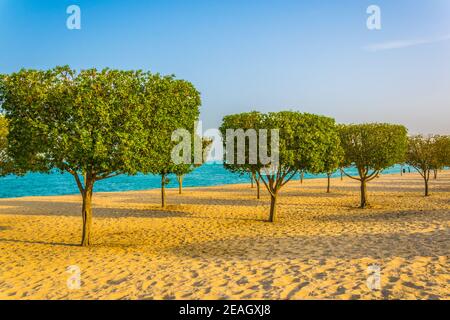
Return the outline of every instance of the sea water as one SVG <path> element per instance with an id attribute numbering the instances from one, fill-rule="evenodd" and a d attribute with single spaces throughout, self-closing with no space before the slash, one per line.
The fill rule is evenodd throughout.
<path id="1" fill-rule="evenodd" d="M 0 177 L 0 198 L 9 198 L 29 196 L 64 195 L 79 193 L 76 183 L 72 175 L 65 173 L 62 174 L 56 171 L 49 174 L 33 173 L 29 173 L 23 176 L 10 175 L 5 177 Z M 240 175 L 226 171 L 221 163 L 213 162 L 209 162 L 197 168 L 192 172 L 184 177 L 183 187 L 215 186 L 220 185 L 243 183 L 250 183 L 250 179 L 249 175 Z M 155 175 L 150 175 L 138 174 L 134 176 L 122 175 L 96 182 L 95 184 L 94 191 L 99 192 L 107 192 L 137 190 L 145 190 L 159 188 L 161 183 L 160 177 Z M 169 181 L 168 188 L 178 188 L 176 176 L 169 176 Z M 383 173 L 396 173 L 400 174 L 401 166 L 395 166 L 384 171 Z M 322 178 L 326 175 L 317 175 L 305 174 L 304 179 Z M 350 174 L 356 175 L 356 169 L 349 168 L 345 170 Z M 341 176 L 338 170 L 333 176 Z M 299 180 L 298 174 L 294 179 Z"/>

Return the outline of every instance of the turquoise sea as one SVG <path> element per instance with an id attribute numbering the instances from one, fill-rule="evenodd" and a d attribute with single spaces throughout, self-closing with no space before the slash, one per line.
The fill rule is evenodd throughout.
<path id="1" fill-rule="evenodd" d="M 63 195 L 72 194 L 77 194 L 78 190 L 74 179 L 70 174 L 54 172 L 50 174 L 30 173 L 24 176 L 20 177 L 12 175 L 0 178 L 0 198 L 9 198 L 29 196 Z M 250 183 L 250 176 L 242 176 L 226 171 L 221 163 L 215 163 L 211 162 L 205 164 L 186 176 L 183 183 L 184 187 L 211 186 L 241 183 Z M 160 176 L 138 174 L 135 176 L 129 176 L 123 175 L 97 182 L 95 185 L 95 191 L 102 192 L 155 189 L 160 187 Z M 170 181 L 168 188 L 177 188 L 178 186 L 175 177 L 169 177 Z M 400 173 L 400 166 L 396 166 L 384 171 L 384 173 Z M 324 177 L 324 175 L 314 175 L 306 174 L 305 179 Z M 347 172 L 355 174 L 354 170 L 348 168 Z M 339 176 L 338 171 L 334 176 Z"/>

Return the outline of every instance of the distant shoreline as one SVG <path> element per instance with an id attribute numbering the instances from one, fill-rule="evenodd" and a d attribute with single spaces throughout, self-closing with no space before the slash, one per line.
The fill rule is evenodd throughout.
<path id="1" fill-rule="evenodd" d="M 114 187 L 112 190 L 108 190 L 100 184 L 94 191 L 95 194 L 108 193 L 139 192 L 155 190 L 159 189 L 159 185 L 150 186 L 150 180 L 155 181 L 159 183 L 159 176 L 147 175 L 128 176 L 124 175 L 109 179 Z M 191 180 L 199 179 L 191 176 L 186 177 L 183 187 L 184 189 L 217 187 L 235 185 L 246 185 L 250 186 L 250 178 L 246 176 L 241 176 L 227 172 L 231 177 L 229 181 L 222 181 L 215 183 L 201 184 L 197 184 Z M 0 199 L 17 199 L 31 197 L 50 197 L 65 196 L 80 195 L 71 176 L 65 174 L 69 180 L 67 182 L 69 186 L 73 184 L 73 191 L 69 192 L 61 193 L 33 194 L 26 194 L 15 196 L 4 196 L 0 194 Z M 129 186 L 133 184 L 132 180 L 137 178 L 144 180 L 149 180 L 149 186 L 140 188 L 137 182 L 135 188 Z M 400 166 L 396 166 L 387 170 L 381 175 L 400 175 Z M 326 179 L 326 175 L 317 175 L 305 174 L 304 180 L 311 180 Z M 178 188 L 175 179 L 171 179 L 171 183 L 166 188 L 172 190 Z M 55 176 L 59 178 L 63 174 L 55 173 L 50 174 L 34 174 L 43 177 Z M 340 174 L 337 172 L 333 174 L 332 179 L 340 179 Z M 18 176 L 10 175 L 8 179 L 23 178 Z M 298 183 L 301 177 L 297 176 L 291 181 L 297 181 Z M 409 172 L 405 173 L 408 175 L 418 173 L 412 169 L 410 174 Z M 123 183 L 119 182 L 122 179 L 128 180 Z M 262 184 L 260 189 L 264 190 L 265 188 Z M 344 176 L 344 180 L 349 178 Z M 216 162 L 212 165 L 218 165 Z M 203 174 L 198 174 L 196 175 L 200 176 Z M 222 168 L 221 163 L 219 168 Z M 0 178 L 5 179 L 6 177 Z"/>

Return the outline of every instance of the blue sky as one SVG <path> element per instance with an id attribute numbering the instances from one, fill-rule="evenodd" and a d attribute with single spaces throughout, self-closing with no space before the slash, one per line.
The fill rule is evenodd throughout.
<path id="1" fill-rule="evenodd" d="M 8 73 L 24 68 L 50 68 L 56 65 L 69 64 L 72 68 L 106 67 L 128 69 L 143 69 L 177 76 L 192 81 L 202 94 L 202 118 L 204 128 L 217 127 L 225 114 L 254 110 L 269 111 L 292 109 L 328 115 L 343 123 L 379 121 L 406 124 L 412 133 L 450 133 L 450 0 L 370 0 L 273 1 L 257 0 L 167 0 L 161 1 L 51 0 L 0 0 L 0 73 Z M 382 30 L 372 32 L 366 28 L 367 6 L 375 4 L 381 8 Z M 66 9 L 71 3 L 81 7 L 81 30 L 67 30 L 66 25 Z"/>

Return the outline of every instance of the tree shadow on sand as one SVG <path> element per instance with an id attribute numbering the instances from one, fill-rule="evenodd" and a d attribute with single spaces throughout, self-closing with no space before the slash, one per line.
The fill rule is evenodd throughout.
<path id="1" fill-rule="evenodd" d="M 389 185 L 383 185 L 367 184 L 367 191 L 370 192 L 397 193 L 403 193 L 401 194 L 407 193 L 409 194 L 414 193 L 419 194 L 423 194 L 424 190 L 424 186 L 418 187 L 411 187 L 409 186 L 403 187 L 396 185 L 391 186 Z M 355 193 L 359 192 L 359 186 L 336 186 L 335 189 L 336 191 L 345 192 L 350 192 Z M 431 184 L 430 188 L 432 192 L 450 192 L 450 187 L 437 187 Z M 317 189 L 316 187 L 311 189 Z"/>
<path id="2" fill-rule="evenodd" d="M 256 237 L 220 240 L 180 246 L 172 249 L 173 253 L 183 257 L 221 258 L 226 259 L 251 260 L 296 259 L 315 259 L 319 260 L 326 259 L 358 259 L 362 258 L 385 259 L 396 257 L 410 258 L 417 256 L 435 257 L 448 255 L 450 251 L 448 240 L 450 236 L 450 230 L 437 230 L 432 232 L 422 233 L 409 233 L 365 234 L 358 235 L 350 234 L 338 235 L 334 236 L 330 235 L 296 236 L 274 238 L 268 237 Z"/>
<path id="3" fill-rule="evenodd" d="M 223 186 L 205 187 L 189 187 L 183 188 L 183 195 L 192 192 L 200 191 L 203 193 L 212 193 L 212 194 L 216 193 L 221 194 L 225 193 L 240 194 L 247 194 L 251 195 L 256 194 L 256 187 L 252 189 L 250 185 L 236 186 L 238 185 L 221 185 Z M 261 186 L 261 191 L 265 190 L 263 186 Z"/>
<path id="4" fill-rule="evenodd" d="M 169 205 L 194 205 L 217 206 L 256 206 L 261 205 L 266 203 L 262 199 L 257 201 L 256 196 L 249 195 L 249 197 L 243 198 L 241 193 L 237 192 L 235 194 L 241 198 L 234 199 L 211 197 L 191 197 L 188 193 L 180 195 L 174 195 L 167 199 Z M 134 204 L 142 204 L 157 203 L 159 198 L 155 199 L 149 198 L 144 199 L 131 197 L 121 201 L 131 205 Z"/>
<path id="5" fill-rule="evenodd" d="M 399 221 L 405 221 L 417 223 L 418 222 L 430 222 L 431 218 L 441 223 L 450 222 L 450 212 L 447 210 L 437 210 L 422 212 L 420 210 L 385 212 L 387 211 L 376 211 L 372 210 L 368 211 L 364 211 L 359 209 L 355 209 L 354 212 L 340 213 L 336 213 L 312 217 L 310 220 L 325 222 L 331 222 L 348 223 L 359 222 L 363 223 L 368 222 L 374 223 L 381 222 L 398 220 Z"/>
<path id="6" fill-rule="evenodd" d="M 5 215 L 25 215 L 36 216 L 40 215 L 47 216 L 60 216 L 81 217 L 81 203 L 75 202 L 57 202 L 52 209 L 52 201 L 39 201 L 27 200 L 27 201 L 11 200 L 7 201 L 2 201 L 0 207 L 0 214 Z M 166 209 L 162 209 L 155 206 L 150 206 L 147 208 L 132 208 L 110 207 L 96 207 L 94 204 L 93 209 L 93 214 L 95 218 L 118 218 L 127 217 L 150 218 L 159 218 L 182 217 L 191 215 L 191 213 L 178 210 L 177 208 L 169 205 Z M 11 207 L 16 207 L 12 211 Z M 6 206 L 3 209 L 1 206 Z M 126 201 L 124 204 L 128 204 Z"/>
<path id="7" fill-rule="evenodd" d="M 75 247 L 80 246 L 79 244 L 69 243 L 48 242 L 42 241 L 21 240 L 15 239 L 8 239 L 0 238 L 0 244 L 1 242 L 14 243 L 33 244 L 39 244 L 55 246 L 60 246 Z"/>
<path id="8" fill-rule="evenodd" d="M 324 198 L 337 198 L 346 197 L 349 195 L 339 192 L 338 192 L 337 188 L 329 193 L 326 193 L 326 189 L 323 190 L 323 192 L 302 192 L 302 186 L 300 189 L 296 190 L 282 190 L 280 193 L 280 197 L 295 197 Z M 313 190 L 317 190 L 320 188 L 310 188 Z"/>

